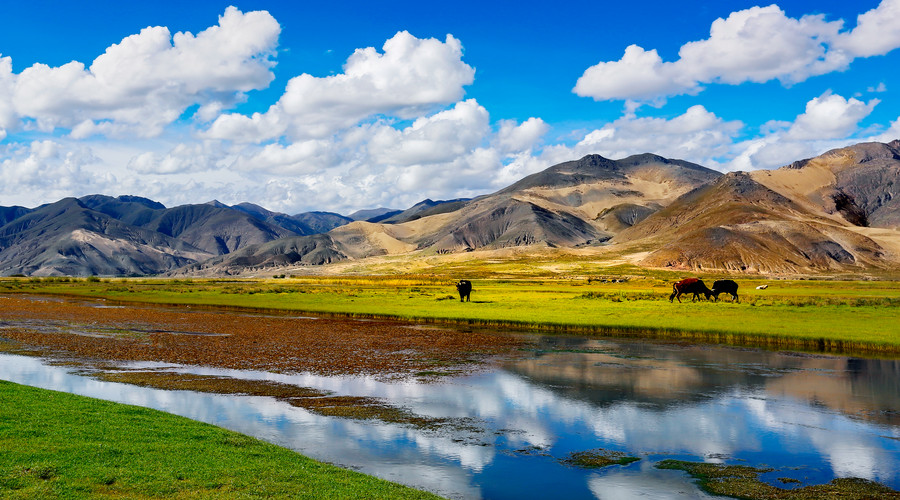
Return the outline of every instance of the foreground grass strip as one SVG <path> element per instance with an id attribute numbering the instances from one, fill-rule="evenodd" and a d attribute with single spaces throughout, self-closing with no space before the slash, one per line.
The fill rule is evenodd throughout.
<path id="1" fill-rule="evenodd" d="M 0 381 L 0 498 L 15 498 L 236 498 L 439 498 L 430 494 L 312 460 L 289 450 L 213 426 L 153 410 L 103 401 Z"/>
<path id="2" fill-rule="evenodd" d="M 838 478 L 825 485 L 814 485 L 791 489 L 783 489 L 762 482 L 759 478 L 759 474 L 773 471 L 773 469 L 675 460 L 663 460 L 655 466 L 661 469 L 683 470 L 699 481 L 699 486 L 708 493 L 752 500 L 761 499 L 793 499 L 797 500 L 828 499 L 854 500 L 900 498 L 900 493 L 885 486 L 868 480 L 856 478 Z M 784 484 L 792 481 L 780 479 Z"/>

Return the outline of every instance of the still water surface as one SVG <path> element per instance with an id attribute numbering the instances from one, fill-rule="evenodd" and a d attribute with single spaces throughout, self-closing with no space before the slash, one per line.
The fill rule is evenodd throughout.
<path id="1" fill-rule="evenodd" d="M 455 498 L 705 498 L 682 472 L 658 470 L 652 466 L 665 458 L 774 467 L 776 471 L 762 476 L 766 481 L 786 489 L 776 478 L 797 478 L 803 485 L 825 483 L 836 477 L 861 477 L 900 489 L 900 361 L 768 352 L 759 350 L 572 337 L 544 337 L 534 355 L 507 360 L 486 372 L 429 383 L 412 381 L 391 383 L 363 377 L 330 377 L 216 369 L 177 365 L 133 363 L 127 367 L 165 369 L 179 372 L 276 381 L 329 391 L 339 395 L 376 397 L 424 416 L 460 419 L 467 424 L 438 431 L 408 425 L 321 416 L 271 398 L 159 390 L 94 380 L 37 358 L 0 354 L 0 379 L 162 410 L 251 435 L 298 451 L 312 457 Z M 642 459 L 630 465 L 588 471 L 559 462 L 571 453 L 599 448 L 624 452 Z"/>

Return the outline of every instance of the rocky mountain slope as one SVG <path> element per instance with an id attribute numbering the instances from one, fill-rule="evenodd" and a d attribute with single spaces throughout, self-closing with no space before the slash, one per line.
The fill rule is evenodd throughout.
<path id="1" fill-rule="evenodd" d="M 301 253 L 283 253 L 285 246 L 261 245 L 252 247 L 206 264 L 203 271 L 212 274 L 238 273 L 247 261 L 260 268 L 295 259 L 290 263 L 321 264 L 342 259 L 355 259 L 415 251 L 440 254 L 533 245 L 548 247 L 575 247 L 597 245 L 688 191 L 721 176 L 718 172 L 687 162 L 646 154 L 619 160 L 610 160 L 598 155 L 590 155 L 576 161 L 566 162 L 527 177 L 516 183 L 495 193 L 468 200 L 453 200 L 411 212 L 413 216 L 399 216 L 394 224 L 357 221 L 329 232 L 331 243 L 317 239 L 314 246 L 308 237 L 297 238 L 288 245 L 292 252 L 298 249 L 313 249 L 318 258 Z M 198 266 L 193 266 L 183 272 L 195 272 Z"/>
<path id="2" fill-rule="evenodd" d="M 827 270 L 850 271 L 897 267 L 900 260 L 900 204 L 894 196 L 900 177 L 900 140 L 887 143 L 865 143 L 829 151 L 817 157 L 798 161 L 776 170 L 729 174 L 717 182 L 688 193 L 635 227 L 624 231 L 613 240 L 617 244 L 641 246 L 654 249 L 640 263 L 647 266 L 777 273 L 802 273 Z"/>
<path id="3" fill-rule="evenodd" d="M 770 171 L 722 174 L 698 165 L 645 153 L 614 161 L 595 154 L 553 166 L 496 192 L 475 198 L 440 201 L 425 200 L 406 210 L 361 211 L 348 217 L 326 212 L 285 215 L 246 202 L 230 207 L 217 202 L 169 208 L 151 200 L 133 196 L 110 197 L 98 195 L 66 200 L 36 208 L 0 207 L 0 274 L 53 275 L 126 275 L 130 274 L 217 275 L 267 273 L 382 256 L 404 255 L 434 258 L 476 251 L 485 259 L 515 249 L 538 252 L 576 252 L 601 260 L 614 258 L 650 267 L 768 273 L 850 272 L 900 268 L 900 203 L 894 193 L 900 182 L 900 140 L 886 144 L 869 143 L 838 149 Z"/>
<path id="4" fill-rule="evenodd" d="M 245 247 L 294 236 L 325 232 L 350 220 L 336 214 L 316 213 L 288 216 L 261 209 L 254 211 L 245 206 L 237 209 L 216 202 L 168 208 L 157 202 L 142 197 L 90 195 L 79 199 L 70 198 L 34 209 L 18 207 L 3 207 L 0 213 L 0 274 L 51 275 L 139 275 L 156 274 L 239 250 Z"/>
<path id="5" fill-rule="evenodd" d="M 257 205 L 249 203 L 241 203 L 236 205 L 229 207 L 246 213 L 258 219 L 273 225 L 287 229 L 301 235 L 309 235 L 323 233 L 354 221 L 351 218 L 334 213 L 317 211 L 291 215 L 270 211 Z"/>
<path id="6" fill-rule="evenodd" d="M 107 214 L 92 209 L 77 199 L 69 198 L 36 209 L 11 221 L 0 228 L 0 274 L 51 275 L 76 275 L 96 274 L 101 275 L 152 274 L 199 260 L 204 260 L 214 255 L 188 243 L 155 231 L 131 225 Z"/>
<path id="7" fill-rule="evenodd" d="M 814 270 L 846 270 L 884 267 L 885 249 L 875 241 L 760 184 L 745 172 L 729 173 L 715 182 L 690 192 L 663 209 L 647 217 L 642 223 L 625 230 L 616 237 L 616 243 L 636 242 L 655 248 L 641 263 L 647 266 L 768 273 L 799 272 Z"/>
<path id="8" fill-rule="evenodd" d="M 829 151 L 817 157 L 798 161 L 774 171 L 758 171 L 750 173 L 756 181 L 808 206 L 813 210 L 824 213 L 853 225 L 863 227 L 900 228 L 900 152 L 900 139 L 889 143 L 865 143 Z"/>

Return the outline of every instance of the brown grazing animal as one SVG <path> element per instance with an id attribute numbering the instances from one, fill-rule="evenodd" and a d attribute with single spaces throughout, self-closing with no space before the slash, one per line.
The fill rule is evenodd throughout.
<path id="1" fill-rule="evenodd" d="M 673 284 L 673 291 L 669 299 L 671 303 L 676 298 L 680 304 L 680 296 L 683 294 L 693 294 L 692 302 L 696 301 L 701 293 L 705 295 L 708 301 L 713 292 L 698 278 L 687 278 Z"/>

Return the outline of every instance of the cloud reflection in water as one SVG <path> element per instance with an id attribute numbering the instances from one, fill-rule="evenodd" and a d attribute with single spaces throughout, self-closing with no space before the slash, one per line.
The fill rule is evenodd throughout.
<path id="1" fill-rule="evenodd" d="M 785 468 L 801 466 L 800 476 L 815 482 L 850 476 L 875 480 L 897 489 L 900 485 L 900 426 L 891 419 L 899 406 L 895 362 L 828 357 L 807 357 L 741 349 L 678 346 L 573 339 L 585 352 L 550 352 L 519 360 L 508 360 L 501 369 L 434 383 L 382 381 L 365 377 L 327 377 L 164 365 L 179 372 L 281 382 L 333 392 L 337 395 L 375 397 L 423 416 L 468 419 L 465 428 L 430 430 L 407 425 L 324 417 L 270 398 L 156 390 L 100 381 L 69 374 L 64 368 L 42 365 L 38 359 L 0 354 L 0 379 L 160 409 L 265 439 L 319 459 L 458 498 L 543 496 L 551 486 L 555 494 L 573 498 L 616 498 L 667 491 L 670 498 L 695 498 L 702 495 L 683 473 L 653 469 L 652 464 L 665 457 L 721 462 L 737 460 Z M 596 448 L 619 450 L 644 458 L 633 465 L 586 472 L 557 462 L 572 452 Z M 130 367 L 161 367 L 141 362 Z M 513 478 L 517 486 L 503 487 Z M 547 342 L 567 342 L 557 337 Z"/>

